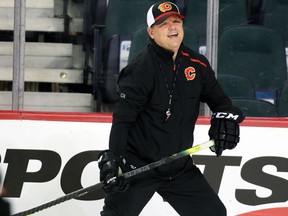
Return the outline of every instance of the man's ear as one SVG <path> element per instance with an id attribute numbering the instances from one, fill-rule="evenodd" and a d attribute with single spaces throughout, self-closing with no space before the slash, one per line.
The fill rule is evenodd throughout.
<path id="1" fill-rule="evenodd" d="M 153 29 L 150 27 L 148 27 L 147 30 L 149 36 L 153 39 L 154 39 Z"/>

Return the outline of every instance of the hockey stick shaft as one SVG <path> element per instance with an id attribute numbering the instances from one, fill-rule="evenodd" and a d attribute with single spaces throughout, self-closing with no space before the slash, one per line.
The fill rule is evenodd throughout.
<path id="1" fill-rule="evenodd" d="M 11 215 L 12 216 L 26 216 L 38 212 L 56 205 L 74 198 L 77 198 L 85 195 L 89 193 L 97 190 L 101 190 L 103 188 L 104 184 L 105 183 L 101 182 L 91 186 L 77 190 L 58 198 L 46 203 L 42 204 L 38 206 L 22 212 Z"/>
<path id="2" fill-rule="evenodd" d="M 125 173 L 120 176 L 127 178 L 143 173 L 155 168 L 163 165 L 192 154 L 214 145 L 214 141 L 210 140 L 201 144 L 196 145 L 188 149 L 182 151 L 178 153 L 172 155 L 168 157 L 165 157 L 159 160 L 143 166 L 133 170 Z M 53 206 L 69 200 L 71 199 L 80 197 L 94 191 L 100 190 L 103 188 L 104 184 L 105 183 L 101 182 L 85 188 L 83 188 L 78 190 L 70 193 L 51 201 L 38 206 L 28 210 L 12 215 L 13 216 L 25 216 L 36 213 L 37 212 Z"/>
<path id="3" fill-rule="evenodd" d="M 214 141 L 212 140 L 211 140 L 204 143 L 196 145 L 188 149 L 182 151 L 178 153 L 172 155 L 168 157 L 165 157 L 157 161 L 143 166 L 131 171 L 122 174 L 125 178 L 129 178 L 138 174 L 142 173 L 160 166 L 166 164 L 183 157 L 190 155 L 199 151 L 206 148 L 210 147 L 214 145 Z"/>

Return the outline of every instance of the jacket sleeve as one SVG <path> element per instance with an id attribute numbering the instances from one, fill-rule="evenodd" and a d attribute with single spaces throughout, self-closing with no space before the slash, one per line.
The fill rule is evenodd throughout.
<path id="1" fill-rule="evenodd" d="M 127 143 L 128 136 L 129 130 L 133 125 L 136 120 L 138 115 L 143 109 L 145 104 L 148 99 L 149 92 L 151 88 L 150 84 L 152 83 L 151 78 L 145 71 L 134 66 L 130 66 L 123 69 L 120 74 L 118 80 L 119 93 L 119 98 L 115 106 L 113 117 L 112 125 L 110 133 L 109 145 L 109 149 L 121 155 Z"/>

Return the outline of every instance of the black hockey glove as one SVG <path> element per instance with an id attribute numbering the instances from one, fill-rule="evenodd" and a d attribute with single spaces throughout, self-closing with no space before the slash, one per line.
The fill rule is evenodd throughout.
<path id="1" fill-rule="evenodd" d="M 211 140 L 212 138 L 215 142 L 215 145 L 210 148 L 213 152 L 215 152 L 218 157 L 222 155 L 222 152 L 226 149 L 232 149 L 236 147 L 240 139 L 239 134 L 240 134 L 239 127 L 239 123 L 243 121 L 244 117 L 231 113 L 223 112 L 217 112 L 212 114 L 211 121 L 211 126 L 209 130 L 209 135 Z"/>
<path id="2" fill-rule="evenodd" d="M 100 181 L 103 181 L 105 185 L 103 190 L 107 193 L 121 192 L 126 190 L 129 186 L 128 181 L 125 177 L 121 177 L 119 176 L 122 172 L 124 165 L 123 158 L 122 158 L 113 152 L 109 150 L 104 150 L 106 151 L 101 152 L 98 157 L 98 164 L 100 171 Z"/>

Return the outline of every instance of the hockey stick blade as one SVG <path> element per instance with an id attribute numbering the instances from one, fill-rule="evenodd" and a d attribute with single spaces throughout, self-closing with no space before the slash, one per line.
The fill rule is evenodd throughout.
<path id="1" fill-rule="evenodd" d="M 48 208 L 61 203 L 67 201 L 71 199 L 80 197 L 85 195 L 94 191 L 99 193 L 97 197 L 100 197 L 97 199 L 101 199 L 105 197 L 105 193 L 103 190 L 104 183 L 102 182 L 101 182 L 85 188 L 83 188 L 78 190 L 70 193 L 51 201 L 30 209 L 22 212 L 11 215 L 12 216 L 26 216 Z M 135 169 L 131 171 L 125 173 L 121 175 L 127 178 L 143 173 L 155 168 L 163 165 L 192 154 L 213 146 L 215 141 L 211 140 L 194 146 L 188 149 L 184 150 L 180 152 L 151 163 Z"/>

